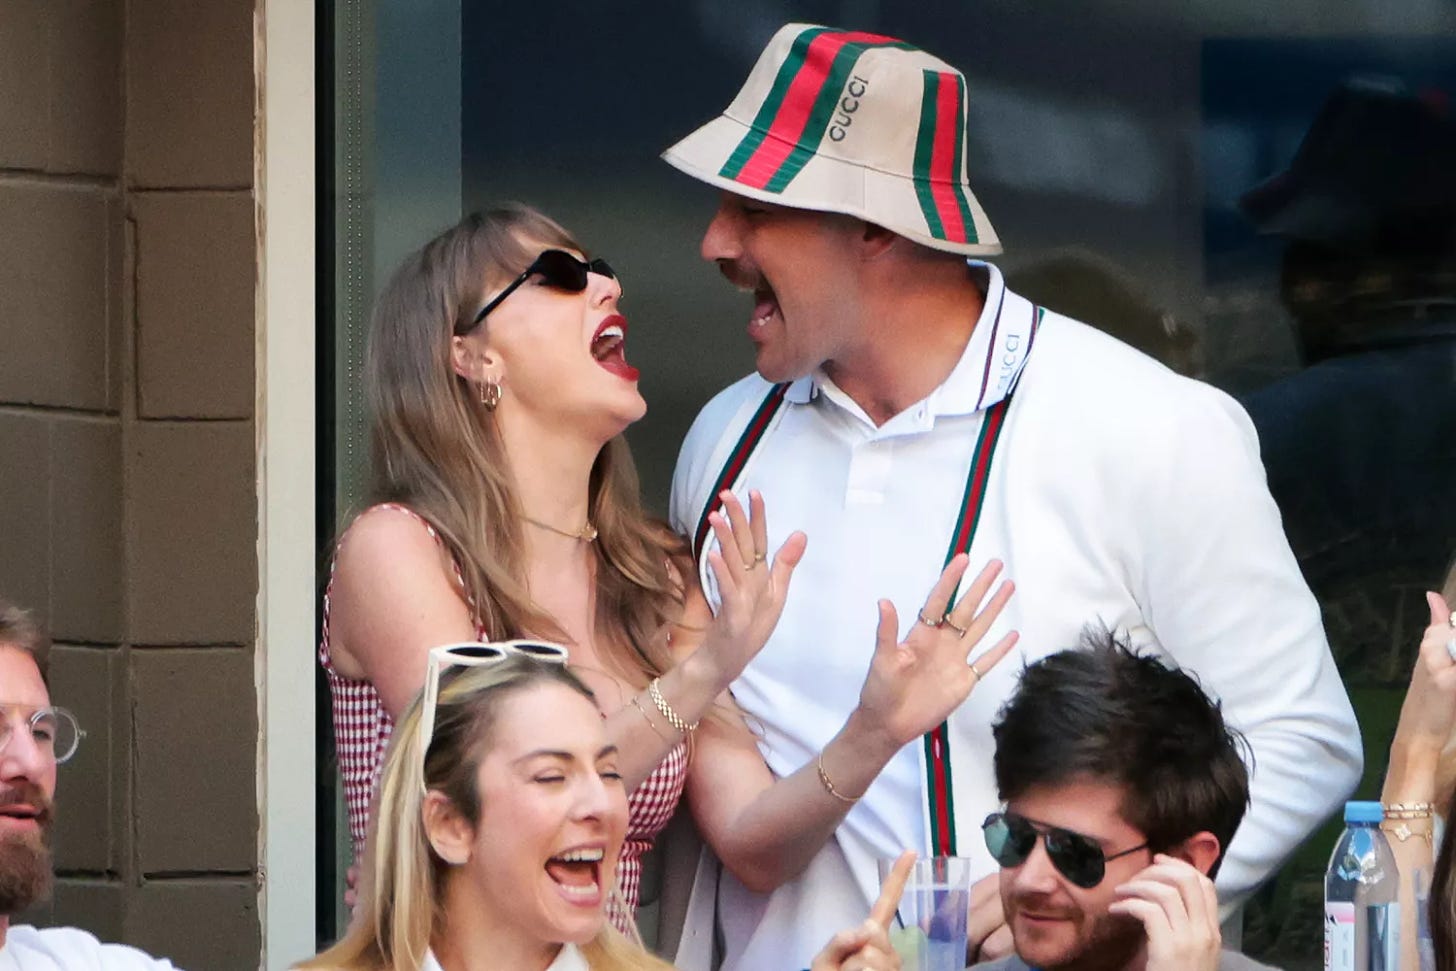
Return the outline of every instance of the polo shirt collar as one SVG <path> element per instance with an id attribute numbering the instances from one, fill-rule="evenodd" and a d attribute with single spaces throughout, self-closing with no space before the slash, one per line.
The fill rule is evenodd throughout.
<path id="1" fill-rule="evenodd" d="M 960 360 L 945 381 L 930 393 L 925 402 L 929 416 L 970 414 L 990 407 L 1005 398 L 1014 386 L 1030 346 L 1029 321 L 1003 319 L 1007 293 L 1002 273 L 992 264 L 977 260 L 967 260 L 968 269 L 980 279 L 985 294 L 981 314 Z M 822 386 L 834 384 L 820 367 L 811 373 L 791 383 L 785 395 L 787 401 L 798 404 L 808 403 L 817 397 Z"/>

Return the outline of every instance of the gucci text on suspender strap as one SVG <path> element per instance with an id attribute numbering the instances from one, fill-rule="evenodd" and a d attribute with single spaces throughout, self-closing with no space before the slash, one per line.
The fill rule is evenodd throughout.
<path id="1" fill-rule="evenodd" d="M 1015 388 L 1014 380 L 1005 396 L 986 410 L 967 478 L 966 488 L 944 561 L 947 565 L 955 556 L 968 551 L 974 538 L 984 504 L 992 462 Z M 936 855 L 956 855 L 957 850 L 948 720 L 923 736 L 924 760 L 928 777 L 929 815 L 932 852 Z M 1033 306 L 1030 335 L 1033 340 L 1045 312 L 1043 308 Z"/>

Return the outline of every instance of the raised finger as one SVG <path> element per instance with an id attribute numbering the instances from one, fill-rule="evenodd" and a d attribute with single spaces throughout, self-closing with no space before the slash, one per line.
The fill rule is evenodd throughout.
<path id="1" fill-rule="evenodd" d="M 713 549 L 708 552 L 707 557 L 709 568 L 717 582 L 720 603 L 724 605 L 738 596 L 739 584 L 737 573 L 728 566 L 720 550 Z M 741 574 L 741 566 L 737 572 Z"/>
<path id="2" fill-rule="evenodd" d="M 984 678 L 988 672 L 998 664 L 1011 650 L 1019 640 L 1019 632 L 1011 631 L 1006 634 L 993 646 L 971 662 L 980 678 Z"/>
<path id="3" fill-rule="evenodd" d="M 1140 921 L 1143 925 L 1151 950 L 1164 950 L 1174 935 L 1165 911 L 1157 904 L 1147 900 L 1133 897 L 1113 901 L 1108 907 L 1109 913 L 1120 914 L 1132 917 Z"/>
<path id="4" fill-rule="evenodd" d="M 1456 627 L 1452 622 L 1453 612 L 1439 593 L 1428 591 L 1426 595 L 1431 614 L 1430 626 L 1434 627 L 1444 625 L 1450 627 Z"/>
<path id="5" fill-rule="evenodd" d="M 969 557 L 963 553 L 957 555 L 946 565 L 924 602 L 922 608 L 924 617 L 940 619 L 946 612 L 951 599 L 969 563 Z"/>
<path id="6" fill-rule="evenodd" d="M 722 495 L 723 510 L 729 521 L 736 546 L 742 557 L 745 567 L 752 568 L 756 563 L 757 549 L 754 544 L 754 533 L 747 514 L 738 498 L 726 489 Z"/>
<path id="7" fill-rule="evenodd" d="M 876 654 L 894 653 L 898 646 L 898 616 L 892 602 L 883 599 L 877 602 L 878 618 L 876 634 Z"/>
<path id="8" fill-rule="evenodd" d="M 1212 881 L 1186 861 L 1163 854 L 1156 854 L 1155 867 L 1143 875 L 1156 874 L 1158 878 L 1171 882 L 1177 889 L 1190 922 L 1208 932 L 1220 933 L 1217 912 L 1217 898 Z"/>
<path id="9" fill-rule="evenodd" d="M 980 570 L 954 605 L 957 607 L 968 604 L 971 608 L 969 616 L 975 613 L 975 609 L 981 604 L 996 578 L 1004 568 L 1004 564 L 998 559 L 992 559 Z"/>
<path id="10" fill-rule="evenodd" d="M 807 546 L 807 535 L 801 531 L 794 531 L 785 541 L 774 555 L 769 568 L 772 589 L 780 601 L 786 596 L 792 573 L 803 557 Z"/>
<path id="11" fill-rule="evenodd" d="M 768 551 L 768 536 L 766 506 L 761 493 L 757 489 L 749 491 L 750 505 L 749 512 L 750 534 L 756 553 Z"/>
<path id="12" fill-rule="evenodd" d="M 1165 915 L 1168 925 L 1173 928 L 1186 927 L 1189 923 L 1189 917 L 1182 895 L 1176 886 L 1151 876 L 1142 874 L 1115 889 L 1121 899 L 1141 899 L 1153 904 L 1161 909 Z"/>
<path id="13" fill-rule="evenodd" d="M 975 641 L 982 637 L 1000 615 L 1015 592 L 1015 584 L 1009 580 L 1003 580 L 987 603 L 978 610 L 979 600 L 973 600 L 970 594 L 963 598 L 951 612 L 950 618 L 957 626 L 966 630 L 966 636 Z"/>
<path id="14" fill-rule="evenodd" d="M 870 911 L 869 920 L 880 928 L 888 928 L 894 919 L 905 886 L 916 858 L 914 851 L 906 850 L 897 859 L 883 883 L 880 894 Z"/>
<path id="15" fill-rule="evenodd" d="M 747 557 L 743 556 L 739 541 L 726 515 L 720 510 L 710 514 L 709 521 L 718 542 L 718 550 L 725 564 L 732 570 L 735 577 L 741 576 L 746 570 L 751 559 L 751 555 Z"/>

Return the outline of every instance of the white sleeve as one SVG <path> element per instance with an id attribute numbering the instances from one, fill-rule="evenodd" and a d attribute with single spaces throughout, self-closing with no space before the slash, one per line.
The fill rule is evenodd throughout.
<path id="1" fill-rule="evenodd" d="M 1237 902 L 1263 882 L 1350 793 L 1360 777 L 1362 757 L 1358 725 L 1325 638 L 1319 607 L 1303 578 L 1283 532 L 1279 512 L 1268 491 L 1253 424 L 1233 399 L 1204 385 L 1170 403 L 1169 434 L 1146 444 L 1147 468 L 1125 470 L 1143 481 L 1127 483 L 1142 507 L 1136 517 L 1140 562 L 1127 563 L 1147 624 L 1167 652 L 1221 702 L 1228 723 L 1243 733 L 1252 751 L 1251 804 L 1217 878 L 1224 904 Z"/>
<path id="2" fill-rule="evenodd" d="M 144 952 L 124 945 L 103 943 L 87 931 L 71 927 L 36 928 L 27 924 L 10 928 L 6 935 L 5 954 L 15 958 L 18 967 L 25 969 L 59 968 L 70 971 L 178 971 L 170 962 L 152 957 Z"/>
<path id="3" fill-rule="evenodd" d="M 99 965 L 105 971 L 178 971 L 171 962 L 164 959 L 155 958 L 137 949 L 117 944 L 101 944 L 102 958 Z"/>
<path id="4" fill-rule="evenodd" d="M 738 436 L 771 386 L 755 375 L 749 375 L 715 395 L 697 415 L 684 440 L 674 470 L 669 505 L 669 521 L 673 529 L 681 535 L 691 538 L 707 505 L 712 487 Z"/>

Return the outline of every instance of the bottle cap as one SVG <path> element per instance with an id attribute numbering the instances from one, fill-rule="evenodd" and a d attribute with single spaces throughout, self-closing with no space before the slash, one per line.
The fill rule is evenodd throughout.
<path id="1" fill-rule="evenodd" d="M 1348 801 L 1345 806 L 1344 818 L 1346 823 L 1380 823 L 1384 816 L 1384 808 L 1380 802 L 1372 801 Z"/>

